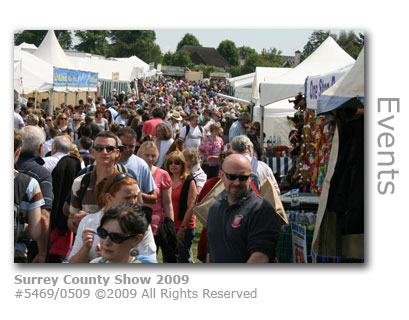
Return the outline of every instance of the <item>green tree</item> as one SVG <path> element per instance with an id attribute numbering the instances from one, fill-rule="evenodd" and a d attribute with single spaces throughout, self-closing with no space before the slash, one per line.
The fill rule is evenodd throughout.
<path id="1" fill-rule="evenodd" d="M 242 71 L 242 67 L 240 66 L 230 66 L 226 68 L 226 72 L 228 72 L 233 76 L 231 77 L 236 77 L 241 75 L 243 74 Z"/>
<path id="2" fill-rule="evenodd" d="M 360 33 L 359 37 L 352 31 L 348 32 L 348 33 L 345 31 L 341 31 L 338 37 L 337 42 L 340 46 L 342 48 L 350 55 L 355 59 L 357 58 L 363 46 L 364 42 L 363 35 L 361 34 Z"/>
<path id="3" fill-rule="evenodd" d="M 264 59 L 265 63 L 264 61 L 265 66 L 276 67 L 282 67 L 284 63 L 284 62 L 281 55 L 282 51 L 275 48 L 271 48 L 267 50 L 265 49 L 262 50 L 261 57 Z"/>
<path id="4" fill-rule="evenodd" d="M 173 53 L 172 53 L 170 51 L 166 52 L 163 56 L 163 64 L 168 66 L 172 66 L 173 64 Z"/>
<path id="5" fill-rule="evenodd" d="M 24 30 L 14 34 L 14 44 L 18 46 L 19 45 L 24 42 L 35 45 L 38 47 L 41 43 L 45 37 L 48 31 L 46 30 Z M 67 30 L 55 30 L 55 34 L 60 44 L 63 49 L 72 49 L 72 39 L 71 32 Z"/>
<path id="6" fill-rule="evenodd" d="M 335 41 L 338 37 L 334 34 L 330 34 L 330 30 L 325 31 L 321 30 L 315 30 L 311 35 L 308 42 L 307 43 L 304 47 L 301 57 L 301 61 L 305 60 L 308 56 L 314 52 L 328 37 L 329 36 L 333 37 Z"/>
<path id="7" fill-rule="evenodd" d="M 109 30 L 76 30 L 75 35 L 79 38 L 80 42 L 76 45 L 74 47 L 76 50 L 88 53 L 101 55 L 106 56 L 108 51 L 109 43 L 108 44 Z"/>
<path id="8" fill-rule="evenodd" d="M 240 54 L 240 58 L 244 59 L 246 60 L 249 55 L 253 53 L 257 53 L 256 50 L 250 47 L 246 46 L 245 46 L 238 47 L 238 49 Z"/>
<path id="9" fill-rule="evenodd" d="M 217 50 L 226 60 L 231 66 L 238 66 L 240 62 L 240 53 L 236 46 L 234 42 L 230 40 L 225 40 L 221 42 L 220 43 L 217 49 Z"/>
<path id="10" fill-rule="evenodd" d="M 179 43 L 177 45 L 176 51 L 180 50 L 184 45 L 199 46 L 201 47 L 202 46 L 199 41 L 193 34 L 187 33 L 186 33 Z"/>
<path id="11" fill-rule="evenodd" d="M 265 66 L 265 62 L 261 55 L 260 55 L 257 53 L 253 53 L 249 55 L 245 63 L 241 68 L 242 74 L 246 74 L 255 72 L 256 67 Z"/>
<path id="12" fill-rule="evenodd" d="M 158 63 L 162 62 L 163 58 L 160 48 L 155 42 L 156 38 L 156 33 L 152 30 L 112 30 L 111 35 L 112 44 L 109 53 L 110 56 L 119 57 L 129 57 L 134 55 L 148 63 L 153 62 Z"/>
<path id="13" fill-rule="evenodd" d="M 185 50 L 181 50 L 176 52 L 173 54 L 172 62 L 174 66 L 187 67 L 189 67 L 191 70 L 194 66 L 194 65 L 191 60 L 189 52 Z"/>

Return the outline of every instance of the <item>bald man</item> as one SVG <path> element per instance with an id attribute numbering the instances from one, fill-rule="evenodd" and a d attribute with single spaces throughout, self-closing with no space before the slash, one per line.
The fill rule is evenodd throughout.
<path id="1" fill-rule="evenodd" d="M 207 221 L 208 251 L 208 262 L 213 263 L 264 263 L 273 262 L 275 255 L 275 248 L 279 238 L 280 225 L 273 208 L 269 202 L 256 194 L 250 186 L 252 173 L 250 161 L 241 154 L 233 154 L 226 158 L 219 173 L 225 188 L 215 199 L 217 199 L 210 208 Z"/>

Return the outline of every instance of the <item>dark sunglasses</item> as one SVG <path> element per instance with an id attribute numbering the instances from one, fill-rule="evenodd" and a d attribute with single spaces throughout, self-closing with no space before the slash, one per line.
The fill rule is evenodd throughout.
<path id="1" fill-rule="evenodd" d="M 222 170 L 225 175 L 229 180 L 234 181 L 238 178 L 240 181 L 244 181 L 248 180 L 248 177 L 249 179 L 250 175 L 239 175 L 229 174 L 224 171 L 224 170 Z"/>
<path id="2" fill-rule="evenodd" d="M 131 179 L 135 180 L 135 178 L 130 175 L 125 173 L 120 173 L 122 174 L 118 174 L 113 180 L 107 189 L 106 193 L 107 192 L 108 193 L 112 186 L 116 183 L 126 178 L 127 177 L 131 178 Z"/>
<path id="3" fill-rule="evenodd" d="M 67 118 L 60 118 L 60 120 L 67 120 Z"/>
<path id="4" fill-rule="evenodd" d="M 170 165 L 174 165 L 172 164 L 177 165 L 181 165 L 181 161 L 177 160 L 173 161 L 171 160 L 167 163 Z"/>
<path id="5" fill-rule="evenodd" d="M 95 151 L 100 152 L 101 152 L 105 149 L 107 153 L 112 153 L 115 149 L 116 151 L 116 147 L 112 146 L 104 146 L 98 145 L 93 147 Z"/>
<path id="6" fill-rule="evenodd" d="M 138 234 L 133 234 L 125 236 L 118 233 L 108 233 L 108 231 L 102 227 L 101 226 L 97 228 L 97 233 L 100 238 L 105 239 L 108 237 L 110 238 L 113 243 L 120 244 L 125 241 L 137 235 Z"/>
<path id="7" fill-rule="evenodd" d="M 48 122 L 52 121 L 52 119 L 46 119 L 47 123 Z"/>

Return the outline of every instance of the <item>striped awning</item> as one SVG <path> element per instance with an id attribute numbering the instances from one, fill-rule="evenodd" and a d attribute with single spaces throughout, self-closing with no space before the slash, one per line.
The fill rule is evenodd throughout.
<path id="1" fill-rule="evenodd" d="M 131 89 L 130 82 L 128 82 L 114 81 L 116 82 L 104 80 L 99 80 L 100 84 L 101 84 L 100 89 L 100 95 L 106 99 L 107 98 L 111 95 L 113 89 L 116 89 L 119 94 L 121 91 L 130 92 Z"/>

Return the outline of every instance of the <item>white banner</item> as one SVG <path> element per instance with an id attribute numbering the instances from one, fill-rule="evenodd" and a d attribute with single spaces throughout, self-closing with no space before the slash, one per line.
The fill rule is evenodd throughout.
<path id="1" fill-rule="evenodd" d="M 307 256 L 307 249 L 306 232 L 306 228 L 303 226 L 299 225 L 295 223 L 291 223 L 292 236 L 293 256 L 293 262 L 296 263 L 308 263 Z"/>
<path id="2" fill-rule="evenodd" d="M 320 95 L 325 91 L 335 84 L 337 80 L 339 80 L 346 72 L 350 70 L 353 64 L 348 66 L 330 73 L 322 75 L 311 76 L 307 77 L 306 82 L 305 94 L 306 100 L 307 108 L 317 110 L 317 102 Z"/>

